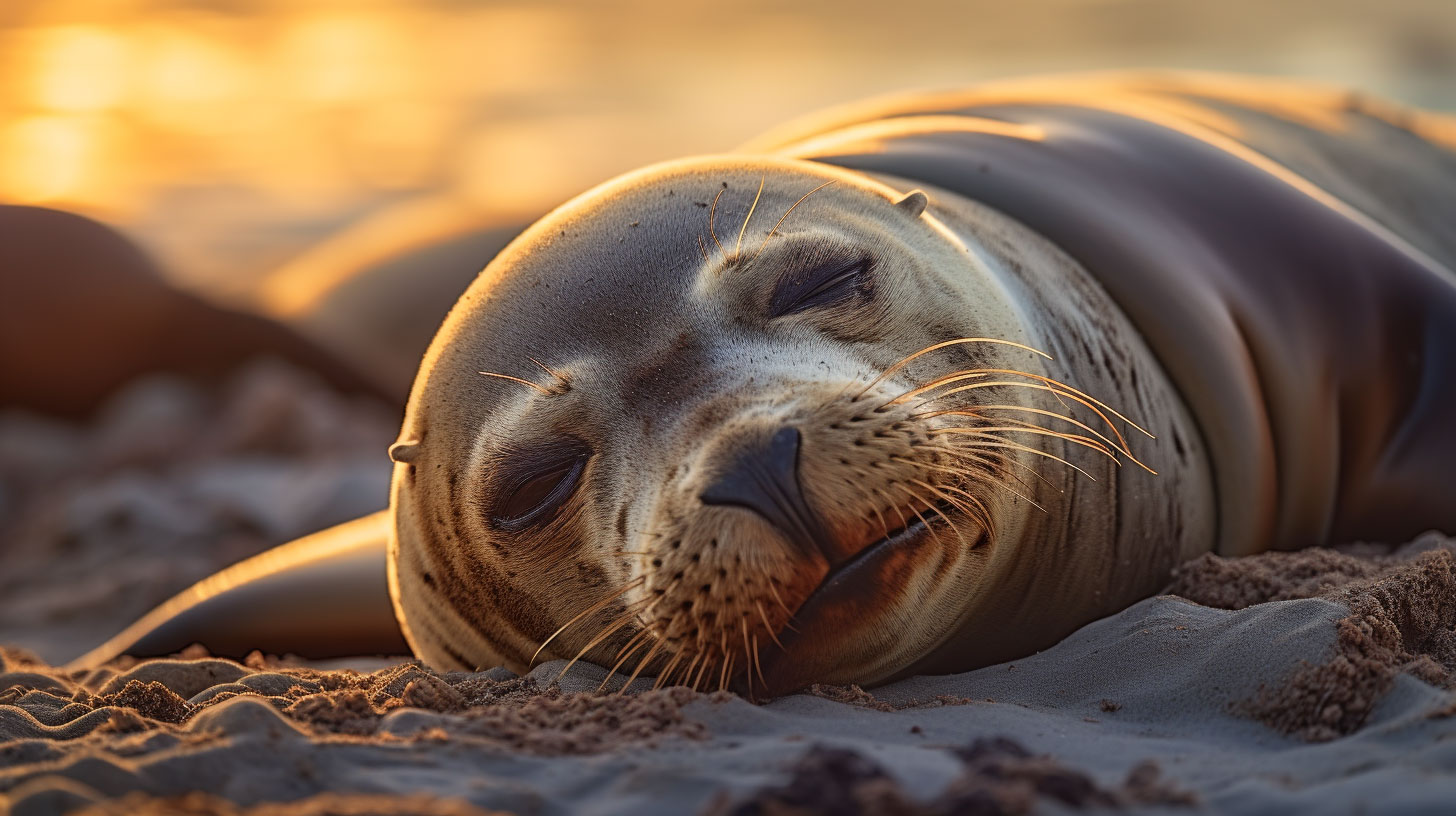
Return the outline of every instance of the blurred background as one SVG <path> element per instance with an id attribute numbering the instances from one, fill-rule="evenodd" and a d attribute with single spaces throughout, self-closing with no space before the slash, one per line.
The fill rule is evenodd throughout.
<path id="1" fill-rule="evenodd" d="M 386 505 L 390 465 L 385 455 L 423 346 L 442 309 L 519 226 L 598 181 L 653 161 L 728 150 L 774 125 L 823 107 L 885 93 L 1025 74 L 1136 67 L 1230 71 L 1316 78 L 1432 108 L 1456 109 L 1456 0 L 938 0 L 697 3 L 654 0 L 507 3 L 461 0 L 0 0 L 0 640 L 63 661 L 94 645 L 176 591 L 240 557 Z M 372 273 L 411 284 L 382 302 L 367 296 Z"/>
<path id="2" fill-rule="evenodd" d="M 1432 108 L 1456 108 L 1456 5 L 1450 0 L 1198 0 L 947 0 L 891 3 L 842 0 L 791 3 L 745 0 L 716 4 L 646 0 L 499 3 L 462 0 L 5 0 L 0 5 L 0 201 L 70 208 L 120 228 L 157 258 L 165 275 L 235 303 L 280 295 L 258 283 L 288 266 L 327 237 L 353 227 L 349 244 L 386 241 L 402 222 L 426 220 L 455 227 L 525 221 L 599 180 L 655 160 L 725 150 L 789 117 L 869 95 L 1029 73 L 1148 66 L 1253 72 L 1329 80 Z"/>

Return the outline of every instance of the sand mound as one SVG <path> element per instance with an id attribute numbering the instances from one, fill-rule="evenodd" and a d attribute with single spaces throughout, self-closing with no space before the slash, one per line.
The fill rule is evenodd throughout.
<path id="1" fill-rule="evenodd" d="M 1357 731 L 1402 671 L 1433 685 L 1451 689 L 1456 683 L 1456 545 L 1440 536 L 1428 535 L 1388 555 L 1362 556 L 1329 550 L 1266 554 L 1242 559 L 1223 559 L 1208 554 L 1178 570 L 1172 590 L 1206 605 L 1237 609 L 1257 603 L 1306 597 L 1326 597 L 1349 606 L 1350 614 L 1336 623 L 1337 637 L 1335 655 L 1323 663 L 1303 665 L 1280 685 L 1263 688 L 1244 708 L 1251 715 L 1284 732 L 1309 740 L 1328 740 Z"/>

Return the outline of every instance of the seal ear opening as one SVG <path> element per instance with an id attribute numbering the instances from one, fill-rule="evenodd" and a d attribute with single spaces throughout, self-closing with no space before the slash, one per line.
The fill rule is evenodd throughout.
<path id="1" fill-rule="evenodd" d="M 907 193 L 895 202 L 894 206 L 913 218 L 918 218 L 926 209 L 929 203 L 928 196 L 922 190 L 916 189 Z"/>

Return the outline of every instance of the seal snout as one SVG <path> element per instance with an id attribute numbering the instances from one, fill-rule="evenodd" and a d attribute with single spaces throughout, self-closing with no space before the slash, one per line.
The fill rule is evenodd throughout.
<path id="1" fill-rule="evenodd" d="M 757 440 L 738 449 L 718 478 L 701 492 L 700 499 L 707 506 L 737 506 L 756 513 L 807 554 L 818 552 L 833 563 L 833 549 L 821 520 L 806 501 L 801 488 L 798 468 L 801 434 L 797 428 L 786 425 L 765 440 Z"/>

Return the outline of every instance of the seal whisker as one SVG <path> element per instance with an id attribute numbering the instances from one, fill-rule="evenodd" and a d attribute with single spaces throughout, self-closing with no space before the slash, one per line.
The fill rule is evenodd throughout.
<path id="1" fill-rule="evenodd" d="M 540 368 L 559 383 L 564 388 L 569 387 L 570 382 L 567 376 L 551 368 L 535 358 L 528 356 L 527 359 Z"/>
<path id="2" fill-rule="evenodd" d="M 1034 454 L 1057 461 L 1075 470 L 1095 482 L 1097 479 L 1082 469 L 1062 458 L 1040 450 L 1016 443 L 1007 441 L 1003 438 L 986 435 L 997 442 L 988 442 L 982 441 L 967 443 L 964 447 L 979 448 L 1006 448 Z M 983 435 L 979 431 L 963 428 L 936 429 L 948 433 L 972 435 Z"/>
<path id="3" fill-rule="evenodd" d="M 944 415 L 980 416 L 978 412 L 989 410 L 1008 410 L 1032 413 L 1062 420 L 1086 431 L 1105 444 L 1115 448 L 1113 441 L 1089 426 L 1069 416 L 1034 407 L 1005 404 L 1006 405 L 976 405 L 973 411 L 941 410 L 912 415 L 915 419 L 926 419 Z M 1157 474 L 1152 469 L 1132 455 L 1129 449 L 1122 448 L 1118 450 L 1136 464 L 1152 473 Z"/>
<path id="4" fill-rule="evenodd" d="M 674 650 L 672 658 L 664 668 L 658 675 L 652 687 L 652 690 L 658 690 L 666 686 L 670 680 L 670 676 L 682 659 L 685 654 L 679 650 Z"/>
<path id="5" fill-rule="evenodd" d="M 1012 341 L 994 338 L 976 337 L 963 337 L 933 344 L 909 355 L 882 371 L 880 375 L 869 383 L 854 399 L 858 400 L 873 387 L 894 374 L 916 359 L 924 355 L 950 346 L 974 343 L 985 343 L 1006 345 L 1017 348 L 1042 356 L 1049 360 L 1055 359 L 1045 352 L 1023 344 Z"/>
<path id="6" fill-rule="evenodd" d="M 896 460 L 926 468 L 959 475 L 973 479 L 980 479 L 984 474 L 965 468 L 950 467 L 931 463 L 919 462 L 915 460 L 903 457 L 894 457 Z M 992 478 L 994 482 L 1014 495 L 1026 501 L 1044 512 L 1048 512 L 1041 505 L 1003 482 L 1000 478 Z M 947 485 L 941 485 L 944 489 L 964 492 Z"/>
<path id="7" fill-rule="evenodd" d="M 606 627 L 583 647 L 560 671 L 554 680 L 559 681 L 566 673 L 577 662 L 589 651 L 605 639 L 635 619 L 635 615 L 638 609 L 630 609 Z M 643 602 L 639 601 L 637 605 L 647 605 Z"/>
<path id="8" fill-rule="evenodd" d="M 1066 383 L 1047 377 L 1018 370 L 1006 369 L 979 369 L 988 373 L 1003 373 L 1030 378 L 1070 393 L 1062 394 L 1080 402 L 1098 413 L 1107 423 L 1124 448 L 1128 445 L 1113 423 L 1098 411 L 1099 408 L 1113 415 L 1127 425 L 1139 431 L 1151 439 L 1156 439 L 1156 436 L 1106 404 Z"/>
<path id="9" fill-rule="evenodd" d="M 643 637 L 648 634 L 648 630 L 643 629 L 629 641 L 630 651 L 625 647 L 621 650 L 617 661 L 608 672 L 597 689 L 597 693 L 602 692 L 613 677 L 630 656 L 648 642 Z M 621 688 L 625 689 L 625 685 Z"/>
<path id="10" fill-rule="evenodd" d="M 1026 423 L 1020 423 L 1021 427 L 1014 425 L 992 426 L 978 426 L 974 428 L 984 433 L 1028 433 L 1062 439 L 1091 449 L 1113 461 L 1116 465 L 1121 466 L 1121 462 L 1111 449 L 1096 441 L 1082 435 L 1059 432 Z"/>
<path id="11" fill-rule="evenodd" d="M 753 659 L 754 653 L 751 647 L 747 623 L 745 617 L 740 617 L 740 628 L 743 638 L 743 642 L 745 653 L 745 673 L 747 680 L 749 696 L 753 697 L 753 690 L 752 686 L 753 678 L 751 670 L 753 663 Z M 765 683 L 765 691 L 768 684 Z"/>
<path id="12" fill-rule="evenodd" d="M 867 500 L 871 511 L 875 515 L 881 526 L 885 537 L 890 537 L 890 529 L 874 498 L 852 479 L 846 479 L 845 483 L 855 490 L 858 494 Z M 862 476 L 866 474 L 859 470 L 855 470 L 854 473 Z"/>
<path id="13" fill-rule="evenodd" d="M 716 211 L 719 200 L 726 188 L 718 191 L 713 200 L 709 214 L 709 221 L 708 225 L 712 239 L 717 246 L 720 254 L 724 253 L 722 245 L 716 233 L 714 224 Z"/>
<path id="14" fill-rule="evenodd" d="M 486 376 L 497 378 L 514 382 L 536 390 L 548 396 L 553 396 L 554 392 L 540 385 L 521 378 L 499 373 L 484 371 L 480 371 L 476 373 Z"/>
<path id="15" fill-rule="evenodd" d="M 537 649 L 533 654 L 528 666 L 533 665 L 540 654 L 552 641 L 569 627 L 585 617 L 600 610 L 622 595 L 646 581 L 646 576 L 641 576 L 626 583 L 610 595 L 574 616 L 549 636 Z"/>
<path id="16" fill-rule="evenodd" d="M 1049 379 L 1028 375 L 1051 384 L 1049 385 L 1011 381 L 980 382 L 956 387 L 935 396 L 926 398 L 927 403 L 950 396 L 957 393 L 989 387 L 1016 387 L 1049 392 L 1060 397 L 1066 397 L 1082 404 L 1098 415 L 1108 425 L 1124 450 L 1128 445 L 1109 418 L 1097 406 L 1102 404 L 1078 392 L 1072 393 L 1070 387 Z M 1107 410 L 1127 422 L 1125 418 L 1108 408 Z M 1066 387 L 1067 391 L 1059 390 Z M 1139 426 L 1132 426 L 1141 430 Z"/>
<path id="17" fill-rule="evenodd" d="M 909 509 L 914 516 L 919 520 L 935 541 L 938 546 L 943 546 L 943 544 L 932 526 L 915 506 L 912 504 Z M 896 482 L 892 485 L 904 492 L 916 501 L 923 503 L 928 507 L 933 507 L 934 502 L 928 500 L 901 484 Z"/>
<path id="18" fill-rule="evenodd" d="M 697 673 L 692 682 L 691 687 L 696 692 L 710 663 L 711 659 L 707 657 L 706 653 L 701 654 L 704 659 L 699 666 Z"/>
<path id="19" fill-rule="evenodd" d="M 760 645 L 756 632 L 752 638 L 752 664 L 761 684 L 768 690 L 768 684 L 763 674 L 761 666 Z"/>
<path id="20" fill-rule="evenodd" d="M 767 175 L 763 175 L 761 179 L 759 187 L 743 223 L 740 229 L 735 248 L 734 257 L 735 260 L 741 256 L 741 246 L 745 232 L 762 194 Z"/>
<path id="21" fill-rule="evenodd" d="M 754 599 L 754 604 L 769 636 L 780 649 L 787 652 L 786 647 L 780 642 L 775 633 L 761 602 L 757 599 Z"/>
<path id="22" fill-rule="evenodd" d="M 697 241 L 698 247 L 703 260 L 705 263 L 710 261 L 710 257 L 706 249 L 705 243 L 700 235 L 697 235 Z"/>
<path id="23" fill-rule="evenodd" d="M 989 510 L 980 500 L 969 493 L 949 485 L 943 485 L 939 487 L 917 480 L 913 480 L 969 516 L 981 526 L 988 536 L 995 537 L 995 525 L 991 518 Z M 973 504 L 974 508 L 968 508 L 958 499 L 943 491 L 952 491 L 963 496 Z M 938 508 L 932 505 L 932 509 L 940 512 Z M 957 527 L 957 535 L 961 534 Z"/>
<path id="24" fill-rule="evenodd" d="M 730 675 L 731 670 L 734 659 L 734 655 L 728 652 L 721 664 L 720 675 L 718 686 L 718 691 L 726 691 L 727 680 Z"/>
<path id="25" fill-rule="evenodd" d="M 755 254 L 755 259 L 761 254 L 768 242 L 791 213 L 808 198 L 823 189 L 835 183 L 836 180 L 831 180 L 823 183 L 806 193 L 785 211 L 785 212 L 766 236 L 764 240 Z"/>
<path id="26" fill-rule="evenodd" d="M 988 516 L 968 508 L 955 498 L 945 493 L 939 488 L 918 479 L 911 479 L 912 483 L 925 488 L 960 511 L 965 513 L 987 530 L 988 534 L 992 534 L 992 525 Z M 932 503 L 927 507 L 941 517 L 964 544 L 964 535 L 959 528 L 940 508 L 938 504 Z"/>
<path id="27" fill-rule="evenodd" d="M 634 670 L 618 693 L 625 693 L 626 689 L 633 683 L 658 652 L 663 646 L 665 642 L 661 638 L 655 640 L 653 647 L 639 660 Z"/>
<path id="28" fill-rule="evenodd" d="M 689 663 L 687 663 L 681 678 L 682 684 L 691 688 L 696 689 L 696 684 L 695 680 L 691 685 L 688 682 L 693 673 L 694 667 L 698 667 L 705 655 L 701 652 L 697 652 Z M 702 674 L 700 669 L 699 674 Z"/>

